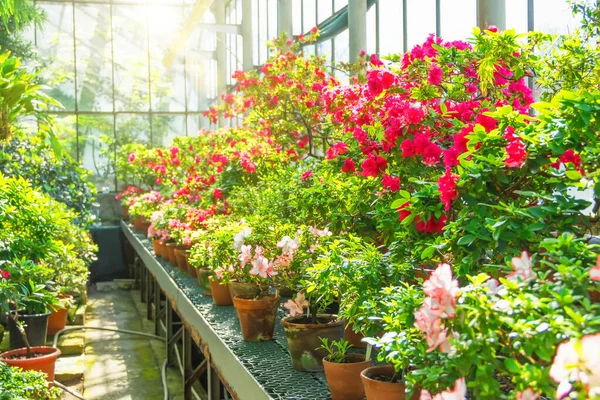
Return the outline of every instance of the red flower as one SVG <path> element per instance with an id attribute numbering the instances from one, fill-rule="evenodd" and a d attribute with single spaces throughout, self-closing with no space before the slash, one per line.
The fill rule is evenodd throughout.
<path id="1" fill-rule="evenodd" d="M 441 192 L 440 199 L 445 206 L 445 211 L 448 211 L 450 209 L 451 203 L 458 195 L 456 188 L 456 186 L 459 176 L 452 174 L 449 168 L 447 168 L 445 174 L 441 176 L 438 180 L 438 190 Z"/>
<path id="2" fill-rule="evenodd" d="M 8 271 L 4 271 L 0 269 L 0 277 L 5 278 L 3 279 L 8 279 L 10 277 L 10 273 Z"/>
<path id="3" fill-rule="evenodd" d="M 351 158 L 347 158 L 345 161 L 343 166 L 342 169 L 343 172 L 348 173 L 355 172 L 356 168 L 355 163 Z"/>
<path id="4" fill-rule="evenodd" d="M 506 130 L 505 137 L 509 142 L 505 149 L 507 153 L 507 157 L 504 159 L 505 163 L 508 168 L 516 168 L 521 167 L 527 158 L 527 153 L 523 142 L 520 137 L 514 135 L 514 128 L 509 126 Z"/>
<path id="5" fill-rule="evenodd" d="M 384 171 L 387 167 L 387 161 L 383 157 L 379 156 L 374 156 L 371 154 L 368 159 L 364 161 L 361 166 L 363 170 L 363 176 L 367 177 L 369 176 L 373 177 L 377 177 L 379 173 Z"/>
<path id="6" fill-rule="evenodd" d="M 413 141 L 409 139 L 407 139 L 402 142 L 401 146 L 402 152 L 402 156 L 406 158 L 407 157 L 411 157 L 415 155 L 415 150 Z"/>
<path id="7" fill-rule="evenodd" d="M 326 158 L 330 160 L 335 158 L 339 155 L 344 154 L 348 151 L 348 146 L 343 142 L 338 142 L 329 148 L 326 153 Z"/>
<path id="8" fill-rule="evenodd" d="M 310 137 L 306 136 L 301 139 L 297 140 L 296 145 L 297 143 L 297 146 L 304 149 L 307 146 L 309 142 L 309 138 Z"/>
<path id="9" fill-rule="evenodd" d="M 416 219 L 417 223 L 416 224 L 416 229 L 418 232 L 431 233 L 443 233 L 443 229 L 445 225 L 446 219 L 445 215 L 442 215 L 439 220 L 436 221 L 432 215 L 429 220 L 425 222 L 418 216 Z"/>
<path id="10" fill-rule="evenodd" d="M 370 61 L 371 65 L 374 67 L 380 67 L 384 66 L 383 62 L 380 61 L 376 54 L 371 54 Z"/>
<path id="11" fill-rule="evenodd" d="M 303 173 L 301 179 L 303 183 L 305 181 L 313 175 L 313 171 L 311 170 L 310 170 Z"/>
<path id="12" fill-rule="evenodd" d="M 129 163 L 133 163 L 135 161 L 136 157 L 136 156 L 134 153 L 130 153 L 128 159 Z"/>
<path id="13" fill-rule="evenodd" d="M 488 31 L 496 33 L 497 31 L 498 33 L 498 28 L 494 25 L 489 25 L 487 28 Z"/>
<path id="14" fill-rule="evenodd" d="M 399 219 L 401 222 L 412 214 L 410 210 L 408 210 L 406 209 L 410 207 L 410 202 L 406 202 L 401 205 L 401 206 L 397 208 L 397 210 L 399 214 Z"/>
<path id="15" fill-rule="evenodd" d="M 383 187 L 388 189 L 392 192 L 397 192 L 400 188 L 400 178 L 398 177 L 390 176 L 384 173 L 382 176 L 382 185 Z"/>
<path id="16" fill-rule="evenodd" d="M 560 156 L 559 160 L 563 163 L 565 163 L 565 164 L 569 162 L 573 164 L 576 168 L 580 168 L 581 162 L 581 157 L 580 155 L 575 153 L 572 149 L 568 149 Z"/>
<path id="17" fill-rule="evenodd" d="M 218 188 L 215 188 L 213 192 L 213 194 L 214 198 L 218 200 L 222 198 L 222 190 Z"/>
<path id="18" fill-rule="evenodd" d="M 443 71 L 440 67 L 436 65 L 432 65 L 428 73 L 428 83 L 431 85 L 440 85 L 442 82 L 443 75 Z"/>
<path id="19" fill-rule="evenodd" d="M 476 117 L 476 123 L 481 125 L 485 128 L 486 132 L 489 132 L 497 128 L 497 120 L 489 116 L 484 115 L 483 113 L 489 111 L 488 109 L 482 109 L 478 115 Z"/>

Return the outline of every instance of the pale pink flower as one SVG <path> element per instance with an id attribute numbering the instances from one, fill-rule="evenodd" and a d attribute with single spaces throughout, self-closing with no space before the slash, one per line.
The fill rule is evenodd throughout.
<path id="1" fill-rule="evenodd" d="M 446 391 L 439 393 L 433 397 L 431 395 L 427 390 L 422 390 L 420 400 L 465 400 L 466 398 L 467 390 L 466 383 L 464 378 L 459 378 L 455 383 L 455 388 L 451 391 Z"/>
<path id="2" fill-rule="evenodd" d="M 310 304 L 306 299 L 304 293 L 298 293 L 294 300 L 291 299 L 284 303 L 284 307 L 289 310 L 289 315 L 292 316 L 303 314 L 304 308 L 309 306 Z"/>
<path id="3" fill-rule="evenodd" d="M 600 254 L 597 259 L 597 263 L 595 266 L 590 269 L 589 273 L 590 279 L 596 281 L 600 281 Z"/>
<path id="4" fill-rule="evenodd" d="M 224 269 L 221 267 L 219 267 L 215 269 L 214 272 L 218 280 L 222 280 L 223 279 L 223 275 Z"/>
<path id="5" fill-rule="evenodd" d="M 535 392 L 530 388 L 529 388 L 525 390 L 525 391 L 517 393 L 517 400 L 538 400 L 540 396 L 539 394 Z"/>
<path id="6" fill-rule="evenodd" d="M 287 254 L 291 253 L 295 251 L 299 248 L 299 244 L 296 238 L 296 240 L 295 240 L 288 236 L 284 236 L 277 244 L 277 247 L 281 248 L 283 254 Z"/>
<path id="7" fill-rule="evenodd" d="M 415 326 L 426 334 L 426 340 L 429 346 L 428 352 L 435 350 L 439 346 L 441 352 L 446 353 L 450 352 L 451 346 L 448 337 L 448 331 L 442 324 L 440 317 L 440 311 L 432 308 L 431 305 L 432 298 L 426 298 L 421 308 L 415 312 Z"/>
<path id="8" fill-rule="evenodd" d="M 498 294 L 500 287 L 498 280 L 494 279 L 495 278 L 490 278 L 486 283 L 486 287 L 487 287 L 490 294 L 494 295 Z"/>
<path id="9" fill-rule="evenodd" d="M 316 237 L 320 237 L 331 236 L 332 234 L 332 232 L 327 228 L 325 228 L 321 230 L 314 227 L 310 227 L 312 228 L 309 228 L 309 231 L 312 235 Z"/>
<path id="10" fill-rule="evenodd" d="M 239 259 L 241 262 L 242 269 L 243 268 L 252 260 L 252 253 L 251 255 L 252 246 L 250 245 L 242 245 L 241 248 L 241 253 Z"/>
<path id="11" fill-rule="evenodd" d="M 508 279 L 513 280 L 519 277 L 523 280 L 527 280 L 534 277 L 534 273 L 532 267 L 532 261 L 527 252 L 524 250 L 521 254 L 521 257 L 512 257 L 512 265 L 515 271 L 507 276 Z"/>
<path id="12" fill-rule="evenodd" d="M 187 236 L 183 237 L 183 242 L 185 246 L 191 246 L 192 243 L 191 238 L 190 236 Z"/>
<path id="13" fill-rule="evenodd" d="M 258 276 L 262 278 L 267 278 L 270 274 L 270 270 L 271 270 L 268 259 L 261 255 L 251 262 L 252 268 L 249 272 L 251 275 Z"/>
<path id="14" fill-rule="evenodd" d="M 576 339 L 572 339 L 559 345 L 549 373 L 550 377 L 559 384 L 557 391 L 557 399 L 561 399 L 569 394 L 572 388 L 571 382 L 582 382 L 590 398 L 594 398 L 600 395 L 600 334 L 594 335 L 586 335 L 578 342 Z"/>
<path id="15" fill-rule="evenodd" d="M 455 313 L 455 298 L 458 292 L 458 284 L 457 280 L 452 279 L 452 270 L 449 264 L 440 264 L 427 281 L 424 282 L 423 287 L 424 292 L 431 298 L 431 310 L 440 310 L 443 317 L 453 317 Z"/>

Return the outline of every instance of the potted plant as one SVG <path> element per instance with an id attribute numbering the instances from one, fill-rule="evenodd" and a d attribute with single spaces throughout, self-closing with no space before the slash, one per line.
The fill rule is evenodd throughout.
<path id="1" fill-rule="evenodd" d="M 51 291 L 51 283 L 43 279 L 49 274 L 44 265 L 24 260 L 19 260 L 15 262 L 3 261 L 0 276 L 0 303 L 3 312 L 8 313 L 11 344 L 12 350 L 0 354 L 0 361 L 28 370 L 30 369 L 37 370 L 47 373 L 49 382 L 54 381 L 54 365 L 57 358 L 60 354 L 60 350 L 45 346 L 48 316 L 49 316 L 48 307 L 55 305 L 57 301 L 55 292 Z"/>
<path id="2" fill-rule="evenodd" d="M 306 276 L 306 270 L 316 259 L 324 245 L 332 234 L 327 228 L 319 229 L 311 226 L 298 231 L 294 240 L 287 236 L 282 238 L 278 243 L 280 254 L 277 259 L 280 266 L 277 270 L 282 274 L 279 278 L 280 284 L 297 291 L 296 297 L 285 302 L 284 307 L 289 310 L 289 315 L 282 320 L 294 368 L 301 371 L 323 371 L 322 359 L 325 355 L 325 350 L 319 347 L 322 338 L 327 338 L 332 341 L 342 339 L 344 335 L 344 321 L 339 319 L 337 315 L 324 313 L 325 307 L 332 302 L 332 298 L 323 298 L 313 291 L 308 292 L 308 283 L 303 280 Z M 304 308 L 308 308 L 308 313 L 304 313 Z"/>
<path id="3" fill-rule="evenodd" d="M 365 392 L 360 376 L 362 371 L 371 365 L 371 359 L 365 359 L 364 354 L 352 353 L 348 353 L 348 349 L 352 346 L 345 340 L 334 341 L 330 342 L 328 338 L 321 338 L 322 343 L 321 347 L 327 352 L 327 356 L 323 359 L 324 371 L 331 395 L 332 400 L 363 400 Z"/>

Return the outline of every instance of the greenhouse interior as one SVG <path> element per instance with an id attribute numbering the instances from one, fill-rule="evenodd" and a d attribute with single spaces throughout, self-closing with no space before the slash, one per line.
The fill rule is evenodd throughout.
<path id="1" fill-rule="evenodd" d="M 364 400 L 600 400 L 600 5 L 591 0 L 0 0 L 0 399 L 167 400 Z"/>

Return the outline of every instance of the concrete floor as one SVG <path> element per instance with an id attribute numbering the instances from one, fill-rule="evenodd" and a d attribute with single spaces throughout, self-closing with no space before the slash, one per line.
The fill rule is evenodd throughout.
<path id="1" fill-rule="evenodd" d="M 163 395 L 160 370 L 165 358 L 165 342 L 123 333 L 86 330 L 84 386 L 84 397 L 89 400 L 163 400 Z M 98 326 L 154 333 L 154 323 L 145 319 L 145 304 L 140 302 L 139 291 L 117 290 L 113 291 L 89 291 L 86 326 Z M 176 368 L 170 367 L 167 370 L 168 385 L 171 399 L 182 399 L 182 376 Z"/>

